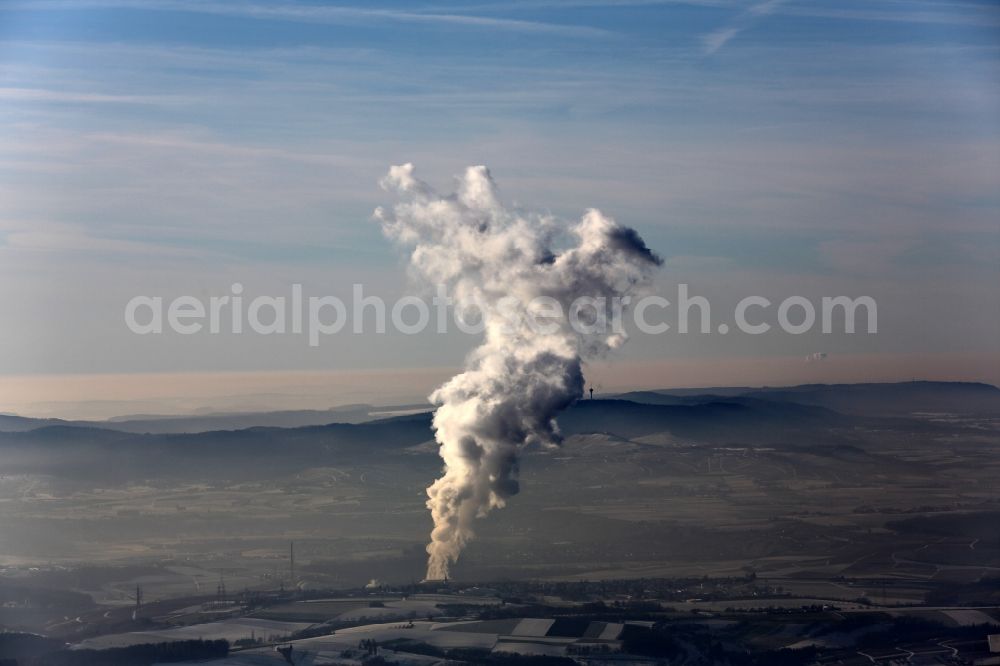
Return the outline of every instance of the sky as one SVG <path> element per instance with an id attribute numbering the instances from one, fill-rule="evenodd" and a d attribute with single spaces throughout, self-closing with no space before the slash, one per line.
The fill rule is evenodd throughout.
<path id="1" fill-rule="evenodd" d="M 724 317 L 742 297 L 872 296 L 878 303 L 878 334 L 635 335 L 623 351 L 590 366 L 588 382 L 613 388 L 921 379 L 1000 381 L 1000 10 L 996 3 L 927 0 L 647 1 L 582 0 L 324 3 L 205 0 L 3 0 L 0 11 L 0 412 L 101 417 L 136 411 L 282 407 L 418 399 L 459 364 L 476 340 L 462 335 L 337 334 L 310 348 L 303 335 L 134 335 L 123 322 L 124 305 L 135 296 L 227 295 L 238 281 L 248 295 L 287 295 L 297 282 L 307 294 L 349 296 L 354 283 L 389 300 L 422 290 L 407 277 L 404 257 L 382 235 L 371 211 L 394 201 L 377 183 L 391 165 L 413 162 L 419 176 L 444 192 L 468 165 L 486 164 L 508 203 L 574 220 L 591 206 L 636 229 L 665 260 L 655 288 L 669 297 L 684 282 Z"/>

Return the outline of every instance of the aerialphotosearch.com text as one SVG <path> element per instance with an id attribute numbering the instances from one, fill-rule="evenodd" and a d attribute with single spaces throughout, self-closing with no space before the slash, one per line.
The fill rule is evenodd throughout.
<path id="1" fill-rule="evenodd" d="M 445 286 L 439 285 L 429 303 L 418 296 L 403 296 L 389 303 L 378 295 L 366 294 L 362 284 L 354 284 L 349 300 L 330 295 L 304 295 L 302 284 L 293 284 L 288 295 L 247 295 L 241 283 L 232 283 L 229 293 L 204 297 L 182 295 L 172 298 L 144 295 L 135 296 L 126 303 L 123 317 L 128 328 L 137 335 L 155 335 L 170 331 L 181 335 L 216 334 L 302 335 L 312 347 L 319 346 L 324 337 L 346 333 L 386 333 L 388 327 L 407 336 L 423 333 L 431 326 L 436 333 L 447 333 L 453 325 L 458 331 L 472 335 L 484 333 L 487 323 L 513 327 L 526 326 L 539 333 L 554 333 L 568 326 L 581 336 L 624 334 L 629 324 L 642 334 L 687 333 L 760 335 L 776 329 L 795 336 L 819 329 L 823 333 L 877 333 L 877 304 L 871 296 L 826 296 L 816 299 L 792 295 L 779 300 L 749 295 L 738 302 L 726 321 L 713 320 L 714 312 L 707 297 L 691 294 L 687 283 L 678 284 L 673 299 L 654 293 L 635 298 L 627 297 L 580 296 L 567 304 L 549 296 L 536 296 L 524 302 L 513 296 L 500 297 L 487 307 L 487 317 L 482 316 L 484 306 L 458 307 Z"/>

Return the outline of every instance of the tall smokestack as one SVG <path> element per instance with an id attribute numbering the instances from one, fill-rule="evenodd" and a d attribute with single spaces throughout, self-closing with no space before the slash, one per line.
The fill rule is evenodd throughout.
<path id="1" fill-rule="evenodd" d="M 380 185 L 406 198 L 391 211 L 375 210 L 386 236 L 411 249 L 411 269 L 428 283 L 448 285 L 458 315 L 468 323 L 475 312 L 483 317 L 484 342 L 467 357 L 464 371 L 441 386 L 429 398 L 437 406 L 433 423 L 445 472 L 426 492 L 434 526 L 428 548 L 428 580 L 443 580 L 473 534 L 473 521 L 502 506 L 518 491 L 519 450 L 526 444 L 558 445 L 562 440 L 554 417 L 583 394 L 582 356 L 594 356 L 621 345 L 626 336 L 619 326 L 609 332 L 605 315 L 594 306 L 590 328 L 569 325 L 570 306 L 579 296 L 610 303 L 644 285 L 661 260 L 649 250 L 636 232 L 591 209 L 577 223 L 563 223 L 549 216 L 508 210 L 498 200 L 495 184 L 484 166 L 469 167 L 459 181 L 457 193 L 444 197 L 414 177 L 413 164 L 392 167 Z M 551 304 L 561 305 L 562 316 L 551 318 Z"/>

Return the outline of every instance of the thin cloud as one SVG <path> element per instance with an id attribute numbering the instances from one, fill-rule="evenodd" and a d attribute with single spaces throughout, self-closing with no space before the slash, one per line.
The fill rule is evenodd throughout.
<path id="1" fill-rule="evenodd" d="M 742 28 L 730 27 L 714 31 L 702 37 L 705 54 L 712 54 L 716 52 L 742 31 Z"/>
<path id="2" fill-rule="evenodd" d="M 511 11 L 586 8 L 619 8 L 661 6 L 682 6 L 720 8 L 732 8 L 737 4 L 732 0 L 511 0 L 504 2 L 481 2 L 462 5 L 446 5 L 448 11 Z M 423 11 L 443 10 L 445 6 L 426 6 Z"/>
<path id="3" fill-rule="evenodd" d="M 711 56 L 762 17 L 772 14 L 795 17 L 859 21 L 913 23 L 951 25 L 969 25 L 1000 26 L 1000 15 L 995 6 L 971 4 L 930 4 L 918 2 L 899 2 L 887 6 L 896 7 L 897 11 L 843 8 L 839 7 L 821 7 L 814 4 L 802 5 L 790 5 L 784 0 L 766 0 L 751 6 L 738 14 L 729 24 L 701 37 L 704 53 Z"/>
<path id="4" fill-rule="evenodd" d="M 961 2 L 949 0 L 945 2 L 934 2 L 930 0 L 884 0 L 876 10 L 863 5 L 844 7 L 835 2 L 826 8 L 815 2 L 791 5 L 785 0 L 762 2 L 743 12 L 752 16 L 769 13 L 792 17 L 823 18 L 863 22 L 893 22 L 926 24 L 1000 26 L 1000 7 L 994 3 Z M 744 4 L 733 0 L 511 0 L 507 2 L 483 2 L 447 7 L 450 12 L 461 11 L 465 12 L 484 11 L 498 12 L 515 10 L 566 9 L 581 7 L 597 7 L 611 9 L 646 6 L 685 6 L 709 8 L 738 9 Z M 442 6 L 426 6 L 423 11 L 445 10 Z M 715 32 L 725 32 L 725 28 Z"/>
<path id="5" fill-rule="evenodd" d="M 12 87 L 0 87 L 0 100 L 15 102 L 44 102 L 67 103 L 104 104 L 152 104 L 175 103 L 187 100 L 183 97 L 160 95 L 117 95 L 87 92 L 62 91 L 45 89 Z"/>
<path id="6" fill-rule="evenodd" d="M 531 33 L 542 33 L 581 37 L 605 37 L 614 33 L 595 27 L 480 16 L 468 14 L 426 12 L 394 9 L 378 9 L 337 5 L 313 5 L 291 4 L 272 5 L 208 2 L 192 2 L 188 0 L 152 0 L 140 2 L 133 0 L 81 0 L 70 2 L 63 0 L 42 0 L 31 3 L 6 4 L 5 9 L 30 11 L 47 10 L 113 9 L 119 8 L 154 11 L 173 11 L 212 14 L 254 19 L 341 24 L 391 22 L 454 25 Z"/>
<path id="7" fill-rule="evenodd" d="M 781 8 L 780 13 L 787 16 L 855 21 L 951 25 L 1000 26 L 1000 13 L 995 6 L 957 5 L 942 6 L 942 10 L 935 9 L 931 11 L 914 11 L 910 10 L 894 11 L 859 9 L 827 8 L 811 6 L 791 6 Z"/>
<path id="8" fill-rule="evenodd" d="M 784 0 L 766 0 L 750 7 L 742 12 L 728 25 L 711 32 L 701 37 L 704 54 L 711 55 L 717 52 L 738 35 L 752 25 L 755 20 L 768 15 L 776 11 Z"/>
<path id="9" fill-rule="evenodd" d="M 129 254 L 147 257 L 153 256 L 183 258 L 219 258 L 224 255 L 209 250 L 173 246 L 159 243 L 97 235 L 80 225 L 33 220 L 29 222 L 15 222 L 0 219 L 0 229 L 5 232 L 0 247 L 0 252 L 6 249 L 22 251 L 72 253 L 106 253 Z"/>

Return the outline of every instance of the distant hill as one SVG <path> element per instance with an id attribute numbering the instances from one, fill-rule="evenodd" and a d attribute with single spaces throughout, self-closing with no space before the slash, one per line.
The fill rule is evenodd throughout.
<path id="1" fill-rule="evenodd" d="M 21 432 L 45 427 L 61 425 L 72 425 L 74 422 L 51 418 L 45 419 L 30 418 L 11 414 L 0 414 L 0 432 Z"/>
<path id="2" fill-rule="evenodd" d="M 640 404 L 681 407 L 723 403 L 749 407 L 748 399 L 784 404 L 808 405 L 846 414 L 866 416 L 903 416 L 921 412 L 944 412 L 964 414 L 1000 414 L 1000 388 L 980 383 L 918 381 L 899 383 L 843 384 L 815 384 L 785 387 L 722 387 L 634 391 L 607 397 Z M 387 414 L 414 413 L 429 409 L 428 405 L 418 404 L 380 407 L 364 404 L 356 404 L 321 410 L 292 410 L 265 412 L 242 412 L 187 415 L 139 415 L 118 417 L 104 421 L 75 421 L 52 418 L 32 418 L 9 414 L 0 414 L 0 432 L 23 432 L 55 426 L 90 428 L 140 434 L 190 434 L 261 427 L 268 428 L 292 428 L 327 425 L 332 423 L 355 424 L 376 420 Z M 694 413 L 677 412 L 675 426 L 688 422 Z M 772 417 L 779 417 L 778 408 L 755 404 L 758 413 L 766 408 Z M 700 410 L 705 417 L 726 407 Z M 739 420 L 750 413 L 742 416 L 733 411 L 727 418 Z M 784 417 L 796 418 L 803 413 L 790 411 Z"/>
<path id="3" fill-rule="evenodd" d="M 698 389 L 669 389 L 623 393 L 618 398 L 649 404 L 675 405 L 680 404 L 701 404 L 724 398 L 741 398 L 750 397 L 776 402 L 818 406 L 842 413 L 871 416 L 894 415 L 909 415 L 920 412 L 942 412 L 966 414 L 1000 413 L 1000 388 L 982 383 L 916 381 L 899 383 L 815 384 L 788 387 L 721 387 Z"/>
<path id="4" fill-rule="evenodd" d="M 29 431 L 0 433 L 0 451 L 4 457 L 3 474 L 50 474 L 67 478 L 131 480 L 166 477 L 205 478 L 220 476 L 227 478 L 263 477 L 316 467 L 364 463 L 402 452 L 432 438 L 429 413 L 355 424 L 334 424 L 293 428 L 256 428 L 180 434 L 137 434 L 104 429 L 67 426 L 50 426 Z"/>
<path id="5" fill-rule="evenodd" d="M 560 427 L 565 434 L 601 432 L 628 438 L 663 432 L 694 438 L 736 438 L 755 442 L 780 440 L 788 434 L 806 429 L 816 430 L 850 423 L 851 419 L 835 412 L 820 407 L 774 402 L 750 398 L 714 398 L 691 404 L 650 404 L 621 400 L 582 400 L 558 418 Z"/>
<path id="6" fill-rule="evenodd" d="M 20 432 L 57 425 L 102 429 L 133 433 L 167 434 L 196 433 L 223 430 L 236 430 L 257 427 L 270 427 L 289 428 L 337 423 L 358 423 L 379 419 L 383 414 L 427 410 L 427 404 L 378 407 L 366 404 L 358 404 L 337 407 L 326 410 L 293 410 L 262 412 L 232 412 L 189 415 L 138 415 L 117 417 L 104 421 L 70 421 L 58 419 L 38 419 L 12 415 L 0 414 L 0 432 Z"/>
<path id="7" fill-rule="evenodd" d="M 176 419 L 182 428 L 220 423 L 237 427 L 200 432 L 131 432 L 120 429 L 123 424 L 144 430 L 157 419 L 92 423 L 0 416 L 0 424 L 11 428 L 0 434 L 0 452 L 4 474 L 49 474 L 65 478 L 135 480 L 154 478 L 261 478 L 318 468 L 373 464 L 420 468 L 432 475 L 440 466 L 433 444 L 430 411 L 353 423 L 333 423 L 287 427 L 238 427 L 244 422 L 256 423 L 254 415 L 213 415 Z M 740 395 L 718 395 L 681 391 L 649 391 L 626 394 L 633 399 L 582 399 L 558 417 L 560 429 L 568 436 L 596 433 L 625 441 L 661 434 L 692 443 L 820 450 L 835 445 L 863 446 L 885 427 L 901 432 L 926 432 L 940 428 L 964 429 L 961 423 L 946 425 L 900 416 L 917 411 L 989 411 L 1000 407 L 1000 390 L 988 385 L 919 382 L 902 384 L 814 385 L 776 389 L 747 389 Z M 374 412 L 364 405 L 337 412 L 278 412 L 255 416 L 260 421 L 271 421 L 371 416 Z"/>
<path id="8" fill-rule="evenodd" d="M 193 433 L 217 430 L 232 430 L 256 427 L 279 427 L 286 428 L 337 423 L 355 423 L 371 420 L 370 412 L 374 409 L 371 405 L 351 405 L 326 410 L 292 410 L 265 412 L 224 413 L 184 416 L 165 416 L 147 415 L 115 418 L 95 425 L 124 432 L 143 433 Z"/>
<path id="9" fill-rule="evenodd" d="M 223 474 L 230 478 L 259 478 L 313 468 L 376 463 L 427 466 L 431 473 L 441 465 L 433 446 L 419 446 L 433 441 L 430 412 L 426 412 L 354 424 L 344 423 L 288 428 L 262 427 L 194 433 L 144 434 L 75 425 L 52 425 L 26 431 L 0 433 L 0 450 L 6 474 L 28 473 L 80 478 L 144 479 L 158 477 L 206 478 Z M 828 444 L 827 433 L 833 429 L 853 426 L 859 420 L 820 407 L 768 401 L 752 398 L 731 398 L 690 405 L 655 405 L 619 400 L 581 400 L 558 418 L 564 434 L 608 433 L 624 440 L 663 432 L 692 441 L 805 446 Z"/>

